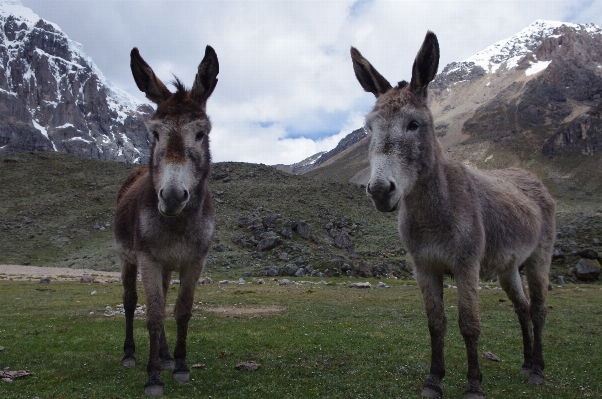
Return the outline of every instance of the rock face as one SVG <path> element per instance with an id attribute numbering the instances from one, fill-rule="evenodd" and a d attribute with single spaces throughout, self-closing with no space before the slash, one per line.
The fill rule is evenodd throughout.
<path id="1" fill-rule="evenodd" d="M 18 0 L 0 1 L 0 151 L 62 151 L 85 157 L 106 160 L 115 160 L 130 163 L 146 163 L 149 157 L 148 133 L 143 121 L 153 112 L 152 107 L 139 102 L 130 95 L 110 85 L 89 57 L 84 54 L 80 44 L 70 40 L 57 25 L 39 18 L 32 10 L 22 6 Z"/>
<path id="2" fill-rule="evenodd" d="M 600 263 L 596 260 L 586 259 L 580 259 L 575 268 L 574 272 L 576 278 L 581 281 L 593 281 L 598 279 L 600 275 L 601 271 Z"/>

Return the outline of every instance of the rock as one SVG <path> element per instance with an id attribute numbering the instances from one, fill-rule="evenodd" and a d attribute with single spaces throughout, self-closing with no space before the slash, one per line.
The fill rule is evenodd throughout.
<path id="1" fill-rule="evenodd" d="M 236 365 L 235 369 L 239 371 L 256 371 L 260 368 L 260 364 L 256 362 L 252 361 L 248 361 L 246 362 L 242 362 Z"/>
<path id="2" fill-rule="evenodd" d="M 577 264 L 574 271 L 575 276 L 578 280 L 583 281 L 593 281 L 598 279 L 600 275 L 601 269 L 600 263 L 596 260 L 586 259 L 581 259 Z"/>
<path id="3" fill-rule="evenodd" d="M 489 285 L 485 285 L 483 288 L 483 289 L 488 290 L 490 290 L 491 289 Z"/>
<path id="4" fill-rule="evenodd" d="M 180 280 L 178 279 L 175 279 L 171 280 L 170 284 L 174 285 L 178 285 L 180 284 Z"/>
<path id="5" fill-rule="evenodd" d="M 219 284 L 229 284 L 229 281 L 227 280 L 223 280 L 219 281 Z"/>
<path id="6" fill-rule="evenodd" d="M 270 237 L 262 239 L 257 245 L 257 250 L 260 251 L 270 250 L 274 248 L 281 243 L 281 239 L 280 238 L 276 236 L 277 237 Z"/>
<path id="7" fill-rule="evenodd" d="M 309 224 L 303 221 L 302 221 L 297 224 L 295 229 L 294 229 L 297 233 L 298 235 L 305 239 L 309 239 L 311 236 L 311 228 Z"/>
<path id="8" fill-rule="evenodd" d="M 278 257 L 279 260 L 283 260 L 285 261 L 289 260 L 289 256 L 288 254 L 283 252 L 284 253 L 280 253 Z"/>
<path id="9" fill-rule="evenodd" d="M 351 239 L 347 232 L 343 230 L 338 230 L 333 238 L 334 240 L 334 245 L 339 248 L 346 249 L 348 250 L 353 248 L 353 244 Z M 333 231 L 332 229 L 331 232 Z"/>
<path id="10" fill-rule="evenodd" d="M 359 266 L 358 267 L 358 274 L 362 277 L 368 278 L 373 277 L 373 271 L 371 266 L 365 262 L 360 262 Z"/>
<path id="11" fill-rule="evenodd" d="M 391 287 L 385 284 L 385 283 L 381 281 L 381 283 L 380 281 L 377 285 L 377 288 L 387 288 Z"/>
<path id="12" fill-rule="evenodd" d="M 89 294 L 92 295 L 96 295 L 97 293 L 97 291 L 93 291 Z"/>
<path id="13" fill-rule="evenodd" d="M 557 276 L 557 284 L 561 285 L 565 285 L 564 277 L 562 276 Z"/>
<path id="14" fill-rule="evenodd" d="M 368 282 L 361 283 L 361 282 L 359 283 L 355 283 L 351 284 L 351 288 L 358 288 L 362 289 L 371 288 L 371 284 Z"/>
<path id="15" fill-rule="evenodd" d="M 262 221 L 263 226 L 266 228 L 274 228 L 276 224 L 277 219 L 278 219 L 277 215 L 271 215 L 273 216 L 268 216 L 263 218 Z"/>
<path id="16" fill-rule="evenodd" d="M 581 258 L 597 260 L 599 257 L 598 253 L 594 250 L 590 249 L 585 249 L 576 253 L 576 255 L 580 256 Z"/>
<path id="17" fill-rule="evenodd" d="M 299 266 L 298 266 L 294 264 L 289 264 L 285 266 L 284 270 L 284 274 L 288 276 L 294 276 L 297 271 L 299 270 Z"/>
<path id="18" fill-rule="evenodd" d="M 484 352 L 482 355 L 483 358 L 494 361 L 499 362 L 502 360 L 497 356 L 495 355 L 491 352 Z"/>
<path id="19" fill-rule="evenodd" d="M 600 245 L 600 240 L 598 238 L 594 238 L 592 241 L 594 245 Z"/>
<path id="20" fill-rule="evenodd" d="M 297 268 L 299 269 L 295 272 L 294 276 L 299 278 L 300 277 L 304 277 L 306 273 L 306 272 L 305 268 Z"/>
<path id="21" fill-rule="evenodd" d="M 205 369 L 205 364 L 197 363 L 199 364 L 195 364 L 191 366 L 194 369 Z"/>
<path id="22" fill-rule="evenodd" d="M 41 279 L 40 279 L 39 283 L 42 284 L 49 284 L 50 282 L 50 278 L 43 278 Z"/>
<path id="23" fill-rule="evenodd" d="M 290 285 L 291 283 L 292 282 L 288 279 L 283 279 L 279 281 L 279 285 Z"/>
<path id="24" fill-rule="evenodd" d="M 262 279 L 258 279 L 256 282 L 256 284 L 263 285 L 261 284 L 265 284 L 265 281 Z"/>
<path id="25" fill-rule="evenodd" d="M 95 278 L 89 275 L 85 275 L 81 277 L 80 280 L 81 283 L 93 283 L 95 282 Z"/>
<path id="26" fill-rule="evenodd" d="M 281 235 L 285 238 L 290 239 L 292 236 L 292 231 L 291 227 L 283 227 L 281 231 L 280 230 L 280 235 Z"/>
<path id="27" fill-rule="evenodd" d="M 209 277 L 199 278 L 198 284 L 209 284 L 213 283 L 213 280 Z"/>
<path id="28" fill-rule="evenodd" d="M 242 278 L 241 278 L 238 280 L 238 284 L 241 285 L 247 284 L 246 283 L 246 281 Z"/>
<path id="29" fill-rule="evenodd" d="M 346 273 L 351 271 L 352 269 L 350 265 L 346 263 L 344 263 L 341 267 L 341 272 Z"/>
<path id="30" fill-rule="evenodd" d="M 279 268 L 275 266 L 269 266 L 268 268 L 267 266 L 264 272 L 266 276 L 274 277 L 280 275 L 280 268 Z"/>

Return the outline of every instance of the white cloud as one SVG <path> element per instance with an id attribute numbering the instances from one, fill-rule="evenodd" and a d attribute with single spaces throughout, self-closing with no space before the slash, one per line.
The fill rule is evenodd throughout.
<path id="1" fill-rule="evenodd" d="M 212 148 L 215 161 L 232 160 L 271 164 L 296 162 L 314 153 L 334 147 L 340 138 L 363 124 L 363 117 L 375 99 L 363 91 L 355 79 L 349 55 L 349 46 L 354 45 L 391 83 L 410 78 L 411 63 L 428 29 L 438 34 L 441 50 L 440 71 L 449 62 L 463 60 L 497 41 L 514 35 L 536 19 L 562 20 L 580 23 L 593 22 L 602 26 L 602 11 L 599 2 L 499 0 L 427 1 L 245 1 L 134 1 L 21 0 L 42 17 L 57 23 L 72 39 L 82 43 L 85 50 L 112 83 L 143 99 L 129 72 L 129 52 L 135 45 L 161 79 L 168 83 L 174 73 L 190 86 L 208 43 L 216 49 L 220 63 L 219 83 L 207 107 L 213 123 Z"/>

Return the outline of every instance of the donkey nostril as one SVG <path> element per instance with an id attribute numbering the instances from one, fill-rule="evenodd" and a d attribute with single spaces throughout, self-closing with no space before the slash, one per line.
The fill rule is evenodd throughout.
<path id="1" fill-rule="evenodd" d="M 162 199 L 164 199 L 163 194 L 164 190 L 162 189 L 160 189 L 159 193 L 159 197 Z"/>
<path id="2" fill-rule="evenodd" d="M 370 183 L 368 183 L 366 189 L 367 192 L 370 196 L 372 193 L 370 187 Z"/>
<path id="3" fill-rule="evenodd" d="M 187 201 L 189 198 L 189 194 L 188 190 L 184 189 L 183 192 L 183 201 Z"/>
<path id="4" fill-rule="evenodd" d="M 396 186 L 394 182 L 391 182 L 390 185 L 389 189 L 389 193 L 391 193 L 395 191 L 396 190 Z"/>

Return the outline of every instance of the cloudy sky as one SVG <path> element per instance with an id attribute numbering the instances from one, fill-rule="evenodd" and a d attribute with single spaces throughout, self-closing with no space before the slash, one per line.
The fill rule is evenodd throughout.
<path id="1" fill-rule="evenodd" d="M 164 82 L 170 81 L 173 73 L 190 86 L 206 45 L 210 44 L 217 52 L 220 64 L 219 84 L 207 105 L 213 124 L 211 139 L 214 161 L 240 161 L 271 164 L 297 162 L 317 152 L 332 149 L 342 137 L 363 124 L 363 116 L 373 104 L 373 96 L 363 91 L 354 76 L 349 51 L 351 45 L 356 46 L 389 81 L 409 80 L 412 61 L 428 29 L 438 34 L 441 50 L 440 72 L 448 62 L 462 61 L 493 43 L 512 36 L 537 19 L 602 25 L 602 1 L 589 0 L 537 1 L 524 0 L 400 1 L 360 0 L 274 1 L 89 0 L 21 0 L 22 4 L 30 8 L 41 17 L 58 24 L 71 39 L 79 42 L 112 84 L 143 100 L 143 96 L 136 87 L 129 69 L 129 52 L 135 46 Z"/>

